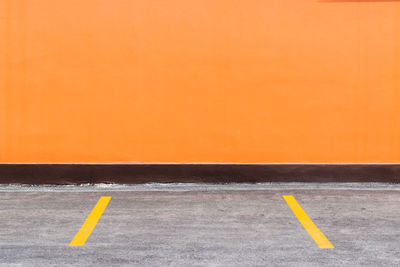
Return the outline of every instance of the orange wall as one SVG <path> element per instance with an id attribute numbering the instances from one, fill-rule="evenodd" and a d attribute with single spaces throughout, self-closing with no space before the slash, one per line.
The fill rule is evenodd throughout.
<path id="1" fill-rule="evenodd" d="M 308 162 L 400 162 L 400 2 L 320 2 L 316 0 L 200 0 L 2 0 L 0 4 L 0 162 L 238 162 L 243 163 Z"/>

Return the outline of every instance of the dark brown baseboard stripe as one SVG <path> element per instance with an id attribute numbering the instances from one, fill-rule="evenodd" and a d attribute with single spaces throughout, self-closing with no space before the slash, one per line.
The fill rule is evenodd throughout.
<path id="1" fill-rule="evenodd" d="M 400 183 L 400 164 L 0 164 L 0 184 L 74 184 L 97 183 L 137 184 L 146 183 L 246 183 L 269 182 L 381 182 Z"/>

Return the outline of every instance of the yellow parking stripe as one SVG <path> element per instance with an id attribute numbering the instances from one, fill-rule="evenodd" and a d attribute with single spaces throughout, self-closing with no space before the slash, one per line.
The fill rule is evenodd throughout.
<path id="1" fill-rule="evenodd" d="M 320 231 L 312 221 L 301 207 L 293 196 L 283 196 L 289 206 L 300 222 L 309 234 L 314 240 L 320 248 L 334 248 L 334 247 L 321 231 Z"/>
<path id="2" fill-rule="evenodd" d="M 82 226 L 69 245 L 70 246 L 83 246 L 90 235 L 108 204 L 111 199 L 112 198 L 108 196 L 106 197 L 101 197 L 91 212 Z"/>

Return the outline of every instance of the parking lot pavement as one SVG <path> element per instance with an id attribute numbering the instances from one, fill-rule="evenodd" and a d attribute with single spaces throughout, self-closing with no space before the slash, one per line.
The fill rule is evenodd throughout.
<path id="1" fill-rule="evenodd" d="M 156 184 L 131 186 L 113 185 L 44 187 L 10 186 L 0 186 L 0 265 L 5 266 L 161 266 L 400 266 L 400 185 L 392 184 L 249 184 L 208 185 L 180 184 L 164 185 Z M 318 241 L 322 234 L 332 246 Z"/>

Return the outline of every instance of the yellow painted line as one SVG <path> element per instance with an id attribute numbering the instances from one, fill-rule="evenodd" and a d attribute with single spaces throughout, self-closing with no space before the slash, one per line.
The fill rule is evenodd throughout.
<path id="1" fill-rule="evenodd" d="M 319 247 L 324 249 L 327 248 L 335 248 L 325 236 L 317 227 L 312 221 L 301 207 L 293 196 L 283 196 L 289 206 L 298 219 L 305 229 L 317 244 Z"/>
<path id="2" fill-rule="evenodd" d="M 108 196 L 106 197 L 101 197 L 91 212 L 82 226 L 69 245 L 70 246 L 83 246 L 90 235 L 108 204 L 111 199 L 112 198 Z"/>

